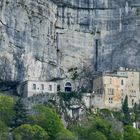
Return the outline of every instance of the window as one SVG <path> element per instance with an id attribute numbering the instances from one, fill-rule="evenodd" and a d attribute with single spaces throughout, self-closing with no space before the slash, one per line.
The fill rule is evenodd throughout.
<path id="1" fill-rule="evenodd" d="M 112 84 L 112 79 L 110 77 L 110 84 Z"/>
<path id="2" fill-rule="evenodd" d="M 33 84 L 33 90 L 36 90 L 36 84 Z"/>
<path id="3" fill-rule="evenodd" d="M 114 95 L 114 89 L 112 89 L 112 95 Z"/>
<path id="4" fill-rule="evenodd" d="M 132 106 L 134 106 L 134 99 L 132 99 Z"/>
<path id="5" fill-rule="evenodd" d="M 70 82 L 67 82 L 65 85 L 65 92 L 71 92 L 72 90 L 72 86 Z"/>
<path id="6" fill-rule="evenodd" d="M 121 91 L 122 97 L 124 94 L 124 90 L 122 88 Z"/>
<path id="7" fill-rule="evenodd" d="M 135 89 L 134 92 L 135 93 L 136 93 Z"/>
<path id="8" fill-rule="evenodd" d="M 57 91 L 60 91 L 61 89 L 60 85 L 57 85 Z"/>
<path id="9" fill-rule="evenodd" d="M 41 84 L 41 89 L 44 90 L 44 84 Z"/>
<path id="10" fill-rule="evenodd" d="M 113 102 L 113 98 L 111 96 L 109 99 L 109 103 L 112 104 Z"/>
<path id="11" fill-rule="evenodd" d="M 114 95 L 114 89 L 110 88 L 108 88 L 108 94 L 110 95 Z"/>
<path id="12" fill-rule="evenodd" d="M 121 81 L 121 85 L 124 85 L 124 81 L 122 79 Z"/>
<path id="13" fill-rule="evenodd" d="M 49 91 L 52 91 L 52 85 L 49 85 Z"/>

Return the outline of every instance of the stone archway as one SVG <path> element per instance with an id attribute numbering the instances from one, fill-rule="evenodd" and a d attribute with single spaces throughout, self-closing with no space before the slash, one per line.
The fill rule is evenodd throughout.
<path id="1" fill-rule="evenodd" d="M 72 84 L 70 82 L 66 82 L 65 85 L 65 92 L 71 92 L 72 90 Z"/>

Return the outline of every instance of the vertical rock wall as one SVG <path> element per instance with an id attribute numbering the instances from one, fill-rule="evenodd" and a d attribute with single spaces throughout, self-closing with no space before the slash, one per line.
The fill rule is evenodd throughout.
<path id="1" fill-rule="evenodd" d="M 27 79 L 38 78 L 47 80 L 62 76 L 62 72 L 65 76 L 69 69 L 76 67 L 80 70 L 84 64 L 92 65 L 91 69 L 95 69 L 95 65 L 97 60 L 97 67 L 99 71 L 107 70 L 122 66 L 137 68 L 139 69 L 140 65 L 139 61 L 140 57 L 140 32 L 139 34 L 140 26 L 140 0 L 1 0 L 0 3 L 0 73 L 1 71 L 0 79 L 18 81 Z"/>
<path id="2" fill-rule="evenodd" d="M 6 73 L 2 73 L 0 79 L 7 80 L 20 80 L 36 78 L 48 79 L 56 75 L 55 71 L 57 63 L 57 57 L 55 41 L 55 27 L 57 7 L 51 1 L 41 0 L 1 0 L 0 3 L 0 66 L 0 72 L 7 70 Z M 51 74 L 50 71 L 54 71 Z M 8 74 L 8 77 L 4 75 Z M 2 60 L 5 59 L 5 61 Z"/>
<path id="3" fill-rule="evenodd" d="M 60 49 L 62 46 L 64 51 L 71 47 L 76 38 L 78 43 L 75 46 L 83 46 L 85 44 L 81 41 L 85 40 L 87 41 L 92 40 L 89 46 L 85 45 L 84 49 L 87 49 L 92 57 L 92 61 L 88 62 L 95 65 L 96 57 L 95 58 L 96 41 L 98 38 L 98 54 L 97 63 L 98 71 L 109 70 L 122 66 L 134 68 L 140 68 L 139 59 L 140 55 L 139 54 L 139 40 L 140 33 L 139 35 L 140 25 L 139 27 L 140 19 L 140 1 L 138 0 L 97 0 L 72 0 L 71 1 L 65 0 L 62 2 L 57 3 L 58 7 L 58 15 L 57 28 L 61 28 L 61 33 L 63 29 L 68 31 L 64 34 L 60 34 L 60 36 L 68 36 L 67 34 L 71 34 L 72 31 L 78 35 L 73 35 L 74 40 L 70 42 L 72 43 L 67 43 L 60 38 L 61 42 Z M 80 56 L 76 52 L 77 47 L 73 47 L 73 53 L 69 53 L 74 56 Z M 87 36 L 82 38 L 81 33 L 89 34 Z M 82 53 L 81 58 L 86 57 L 87 54 Z M 64 61 L 67 63 L 68 56 L 66 56 Z M 80 64 L 78 60 L 76 59 L 78 64 Z M 82 47 L 81 48 L 81 53 L 83 49 Z M 69 58 L 69 61 L 73 60 Z M 98 36 L 97 38 L 97 34 L 99 34 Z M 81 38 L 78 37 L 81 36 Z"/>

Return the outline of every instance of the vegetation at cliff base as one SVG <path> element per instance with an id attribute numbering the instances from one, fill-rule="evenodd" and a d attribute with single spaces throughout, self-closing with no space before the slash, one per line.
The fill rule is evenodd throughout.
<path id="1" fill-rule="evenodd" d="M 129 109 L 127 102 L 127 96 L 122 105 L 122 110 L 118 111 L 112 111 L 105 109 L 99 110 L 99 109 L 92 111 L 87 110 L 87 113 L 78 120 L 68 120 L 68 125 L 65 127 L 61 119 L 61 113 L 60 115 L 57 106 L 50 103 L 46 104 L 42 104 L 36 105 L 29 110 L 26 109 L 23 103 L 20 99 L 15 101 L 11 96 L 0 95 L 0 140 L 8 140 L 12 138 L 15 140 L 72 140 L 140 140 L 140 134 L 138 128 L 136 129 L 132 126 L 133 122 L 137 122 L 140 123 L 140 117 L 139 108 L 136 104 L 133 109 Z M 65 97 L 63 101 L 65 102 Z"/>
<path id="2" fill-rule="evenodd" d="M 15 102 L 13 98 L 8 96 L 0 95 L 0 120 L 4 123 L 9 126 L 11 121 L 13 118 L 15 114 L 14 107 Z"/>
<path id="3" fill-rule="evenodd" d="M 41 126 L 49 135 L 52 139 L 55 139 L 57 134 L 57 133 L 61 132 L 64 128 L 64 127 L 60 119 L 56 113 L 50 108 L 43 105 L 39 105 L 34 108 L 35 114 L 34 114 L 30 116 L 29 117 L 29 122 L 30 124 L 35 125 L 36 124 Z"/>
<path id="4" fill-rule="evenodd" d="M 22 125 L 18 127 L 15 129 L 14 128 L 13 135 L 14 140 L 48 140 L 48 135 L 46 131 L 44 129 L 37 125 L 33 125 L 26 124 Z"/>

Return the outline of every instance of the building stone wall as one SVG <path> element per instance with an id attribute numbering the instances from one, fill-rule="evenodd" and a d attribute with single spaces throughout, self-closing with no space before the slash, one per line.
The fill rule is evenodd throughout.
<path id="1" fill-rule="evenodd" d="M 127 88 L 128 92 L 127 90 L 128 96 L 128 102 L 130 107 L 133 107 L 134 103 L 138 103 L 139 105 L 140 101 L 140 73 L 135 71 L 134 71 L 127 72 L 128 75 Z"/>
<path id="2" fill-rule="evenodd" d="M 97 76 L 93 81 L 93 89 L 95 93 L 94 96 L 94 107 L 100 108 L 117 109 L 121 109 L 122 105 L 123 102 L 127 94 L 128 98 L 128 105 L 131 109 L 133 107 L 135 103 L 139 104 L 140 102 L 140 81 L 139 72 L 131 70 L 127 70 L 123 69 L 125 70 L 119 70 L 115 72 L 111 73 L 105 73 Z"/>
<path id="3" fill-rule="evenodd" d="M 123 95 L 122 94 L 122 89 L 126 95 L 126 92 L 125 92 L 127 88 L 126 85 L 126 77 L 120 77 L 113 75 L 105 75 L 100 77 L 99 77 L 97 81 L 95 80 L 93 83 L 94 88 L 95 92 L 95 96 L 96 94 L 100 94 L 96 96 L 99 96 L 94 98 L 95 102 L 98 102 L 98 100 L 100 101 L 101 105 L 102 107 L 100 108 L 121 108 L 122 99 Z M 121 82 L 123 79 L 124 84 L 122 85 L 121 86 Z M 99 105 L 100 107 L 100 104 L 96 104 Z M 103 100 L 103 103 L 101 103 L 102 102 Z M 97 99 L 98 97 L 99 99 Z"/>
<path id="4" fill-rule="evenodd" d="M 26 81 L 20 84 L 18 88 L 18 91 L 21 96 L 26 98 L 39 95 L 42 94 L 49 94 L 47 93 L 52 94 L 56 94 L 57 92 L 57 84 L 56 82 L 52 82 L 38 81 L 33 81 L 29 80 L 31 81 Z"/>

